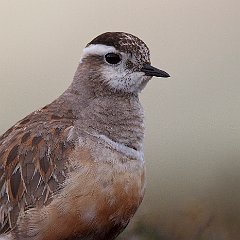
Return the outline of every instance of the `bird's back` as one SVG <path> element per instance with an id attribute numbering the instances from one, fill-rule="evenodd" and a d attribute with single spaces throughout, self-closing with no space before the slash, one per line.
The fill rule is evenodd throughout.
<path id="1" fill-rule="evenodd" d="M 0 137 L 0 233 L 5 233 L 14 228 L 18 217 L 20 213 L 34 207 L 40 207 L 49 203 L 51 200 L 52 193 L 56 192 L 61 186 L 65 178 L 65 163 L 68 157 L 69 152 L 73 147 L 73 143 L 67 141 L 67 136 L 69 129 L 73 124 L 74 118 L 71 110 L 53 103 L 39 110 L 32 113 L 16 124 Z"/>

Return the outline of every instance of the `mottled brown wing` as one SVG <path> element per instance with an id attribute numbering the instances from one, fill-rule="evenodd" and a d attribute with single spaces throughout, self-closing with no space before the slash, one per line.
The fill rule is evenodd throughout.
<path id="1" fill-rule="evenodd" d="M 15 225 L 20 212 L 33 207 L 41 206 L 50 202 L 52 194 L 60 188 L 65 178 L 66 168 L 66 164 L 69 154 L 74 147 L 72 142 L 67 141 L 67 137 L 69 130 L 73 124 L 74 118 L 72 112 L 62 108 L 58 110 L 49 105 L 44 108 L 29 115 L 10 129 L 0 137 L 0 233 L 5 233 L 12 229 Z"/>

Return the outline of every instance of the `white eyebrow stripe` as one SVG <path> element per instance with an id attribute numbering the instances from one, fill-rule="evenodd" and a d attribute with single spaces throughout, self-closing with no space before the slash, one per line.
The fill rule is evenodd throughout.
<path id="1" fill-rule="evenodd" d="M 90 55 L 99 55 L 101 56 L 106 54 L 110 52 L 116 52 L 116 48 L 112 46 L 109 46 L 101 44 L 92 44 L 83 49 L 83 51 L 80 61 L 81 62 L 83 58 L 84 58 Z"/>

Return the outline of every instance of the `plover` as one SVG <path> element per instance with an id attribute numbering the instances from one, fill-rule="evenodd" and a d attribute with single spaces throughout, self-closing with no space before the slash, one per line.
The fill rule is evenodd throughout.
<path id="1" fill-rule="evenodd" d="M 138 95 L 152 77 L 170 77 L 167 73 L 150 65 L 149 49 L 143 41 L 133 35 L 122 32 L 107 32 L 96 37 L 85 47 L 78 67 L 71 85 L 63 94 L 50 104 L 30 114 L 16 124 L 0 137 L 0 234 L 0 239 L 18 240 L 71 240 L 75 239 L 84 240 L 113 240 L 125 228 L 139 206 L 143 198 L 145 186 L 145 176 L 143 152 L 144 124 L 144 113 Z"/>

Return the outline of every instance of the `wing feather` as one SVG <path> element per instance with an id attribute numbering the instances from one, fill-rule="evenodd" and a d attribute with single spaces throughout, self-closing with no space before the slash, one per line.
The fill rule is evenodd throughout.
<path id="1" fill-rule="evenodd" d="M 0 233 L 5 233 L 12 229 L 15 225 L 20 212 L 33 207 L 42 206 L 48 204 L 51 200 L 52 195 L 60 189 L 66 175 L 66 165 L 69 154 L 74 147 L 74 143 L 67 140 L 69 130 L 73 124 L 74 118 L 71 111 L 64 111 L 63 107 L 60 112 L 48 105 L 42 109 L 31 114 L 15 125 L 0 137 Z"/>

